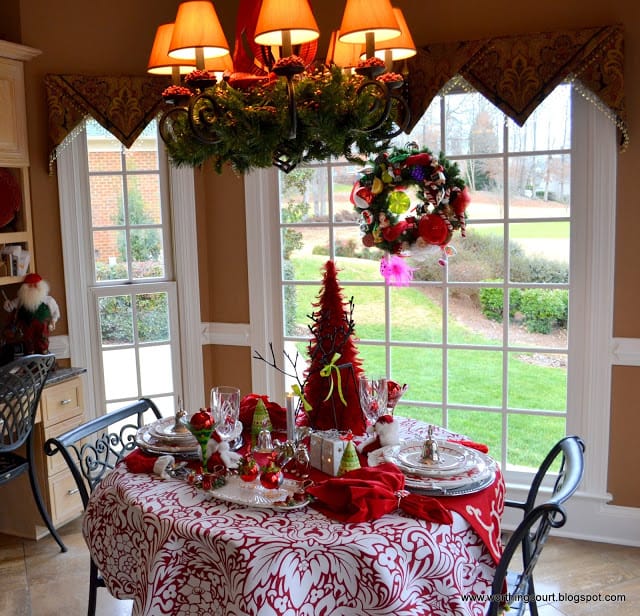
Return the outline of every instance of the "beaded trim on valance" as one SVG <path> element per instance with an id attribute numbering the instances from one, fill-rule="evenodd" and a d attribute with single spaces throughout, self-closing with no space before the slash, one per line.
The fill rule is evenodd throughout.
<path id="1" fill-rule="evenodd" d="M 457 75 L 462 78 L 518 124 L 522 125 L 534 110 L 557 85 L 564 81 L 572 81 L 582 92 L 614 121 L 619 130 L 621 150 L 629 143 L 624 104 L 623 51 L 624 39 L 622 25 L 593 28 L 501 37 L 482 40 L 428 45 L 419 50 L 417 55 L 408 61 L 410 106 L 412 120 L 407 132 L 415 125 L 436 95 Z"/>
<path id="2" fill-rule="evenodd" d="M 156 117 L 164 103 L 161 94 L 163 90 L 170 82 L 169 78 L 153 76 L 101 76 L 79 75 L 51 75 L 45 75 L 45 86 L 48 105 L 50 153 L 50 162 L 55 161 L 55 151 L 86 117 L 91 116 L 128 148 L 132 145 L 150 121 Z"/>

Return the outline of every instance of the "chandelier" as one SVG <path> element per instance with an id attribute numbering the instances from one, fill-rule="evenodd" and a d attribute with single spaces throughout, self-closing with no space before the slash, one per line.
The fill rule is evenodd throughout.
<path id="1" fill-rule="evenodd" d="M 171 75 L 173 83 L 162 93 L 167 106 L 160 120 L 160 133 L 174 165 L 198 166 L 210 160 L 218 172 L 227 164 L 239 173 L 274 165 L 287 173 L 301 163 L 339 157 L 358 162 L 387 148 L 391 139 L 401 133 L 410 121 L 405 70 L 402 74 L 393 71 L 393 63 L 414 55 L 416 50 L 402 12 L 390 5 L 390 0 L 347 0 L 339 29 L 333 32 L 325 62 L 316 59 L 319 30 L 308 0 L 240 0 L 238 33 L 233 57 L 211 0 L 187 0 L 179 5 L 175 22 L 158 26 L 149 60 L 148 73 Z"/>

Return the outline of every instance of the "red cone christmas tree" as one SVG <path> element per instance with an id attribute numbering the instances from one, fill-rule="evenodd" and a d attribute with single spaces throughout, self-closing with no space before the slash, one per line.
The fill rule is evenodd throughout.
<path id="1" fill-rule="evenodd" d="M 311 427 L 318 430 L 337 429 L 341 431 L 351 430 L 355 435 L 364 434 L 366 426 L 360 405 L 357 384 L 358 376 L 362 373 L 361 364 L 353 337 L 354 323 L 352 318 L 353 302 L 344 300 L 341 287 L 338 282 L 335 264 L 331 259 L 325 264 L 323 282 L 315 312 L 310 317 L 313 323 L 310 327 L 312 338 L 309 348 L 309 365 L 304 386 L 304 396 L 312 408 L 309 414 Z"/>

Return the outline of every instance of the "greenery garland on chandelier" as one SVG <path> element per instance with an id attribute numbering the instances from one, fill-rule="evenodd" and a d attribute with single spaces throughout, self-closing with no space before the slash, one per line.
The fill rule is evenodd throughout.
<path id="1" fill-rule="evenodd" d="M 171 160 L 176 166 L 199 166 L 210 160 L 219 173 L 227 163 L 240 174 L 258 168 L 266 168 L 274 165 L 288 172 L 300 163 L 325 160 L 331 157 L 344 157 L 353 163 L 362 163 L 369 157 L 387 149 L 391 138 L 399 133 L 405 122 L 406 107 L 396 93 L 402 85 L 402 75 L 386 73 L 373 80 L 362 74 L 346 74 L 338 67 L 314 66 L 296 75 L 279 78 L 272 73 L 267 77 L 248 76 L 242 79 L 214 81 L 213 75 L 202 75 L 203 71 L 195 71 L 192 79 L 184 79 L 187 86 L 170 86 L 163 94 L 166 102 L 175 105 L 162 116 L 161 129 Z M 381 88 L 391 93 L 390 113 L 384 121 L 384 97 L 380 95 Z M 293 136 L 290 100 L 295 101 Z M 289 84 L 293 86 L 294 97 L 290 99 Z"/>

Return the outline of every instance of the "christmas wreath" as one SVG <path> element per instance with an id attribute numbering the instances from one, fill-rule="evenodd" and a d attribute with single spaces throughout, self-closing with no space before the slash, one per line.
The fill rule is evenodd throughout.
<path id="1" fill-rule="evenodd" d="M 441 155 L 437 157 L 428 149 L 415 146 L 381 153 L 363 172 L 359 180 L 354 184 L 351 194 L 351 201 L 361 218 L 362 243 L 368 247 L 377 247 L 391 256 L 401 255 L 414 246 L 419 248 L 431 245 L 446 247 L 456 229 L 464 236 L 466 216 L 465 212 L 470 199 L 467 189 L 456 164 L 451 162 Z"/>

